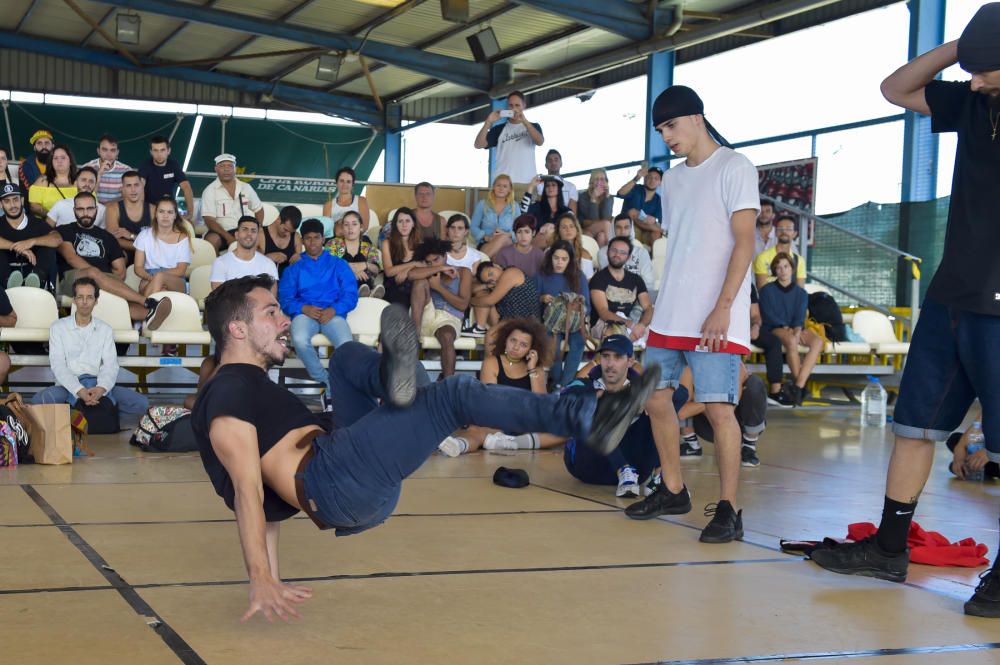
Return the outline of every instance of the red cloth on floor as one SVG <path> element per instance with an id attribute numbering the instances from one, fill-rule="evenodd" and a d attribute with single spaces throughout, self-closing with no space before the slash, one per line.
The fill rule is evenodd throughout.
<path id="1" fill-rule="evenodd" d="M 910 560 L 914 563 L 937 566 L 977 567 L 989 564 L 985 556 L 989 549 L 986 545 L 977 543 L 974 539 L 968 538 L 952 543 L 939 532 L 925 531 L 915 520 L 910 526 L 907 543 L 910 550 Z M 877 527 L 871 523 L 855 523 L 849 525 L 847 537 L 851 540 L 858 541 L 877 533 Z"/>

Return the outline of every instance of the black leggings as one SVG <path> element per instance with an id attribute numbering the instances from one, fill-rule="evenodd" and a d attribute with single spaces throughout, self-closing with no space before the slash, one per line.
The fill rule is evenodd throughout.
<path id="1" fill-rule="evenodd" d="M 762 327 L 759 334 L 758 338 L 752 341 L 752 343 L 764 350 L 766 369 L 766 375 L 769 384 L 780 384 L 783 377 L 784 351 L 780 339 L 770 331 Z"/>
<path id="2" fill-rule="evenodd" d="M 43 289 L 49 282 L 54 283 L 56 274 L 56 250 L 50 247 L 34 246 L 31 251 L 35 254 L 36 262 L 34 266 L 22 256 L 10 250 L 0 250 L 0 288 L 5 288 L 10 274 L 15 271 L 19 271 L 25 276 L 31 273 L 37 274 L 41 282 Z"/>

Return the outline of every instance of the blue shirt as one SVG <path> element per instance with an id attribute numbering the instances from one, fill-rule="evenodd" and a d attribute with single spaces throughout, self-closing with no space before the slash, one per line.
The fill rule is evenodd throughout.
<path id="1" fill-rule="evenodd" d="M 759 305 L 764 328 L 768 330 L 780 327 L 800 328 L 804 326 L 808 303 L 808 296 L 805 290 L 794 282 L 787 287 L 782 287 L 776 282 L 772 282 L 765 285 L 759 292 Z"/>
<path id="2" fill-rule="evenodd" d="M 484 198 L 477 203 L 471 221 L 470 230 L 477 244 L 492 234 L 498 228 L 504 231 L 512 233 L 516 206 L 512 205 L 505 206 L 499 217 L 491 204 Z"/>
<path id="3" fill-rule="evenodd" d="M 558 296 L 565 292 L 573 292 L 564 274 L 560 273 L 555 273 L 548 275 L 540 270 L 534 277 L 536 286 L 539 296 L 549 295 L 554 296 Z M 586 278 L 581 272 L 580 276 L 580 284 L 576 292 L 584 297 L 586 306 L 585 313 L 589 313 L 591 307 L 588 283 Z"/>
<path id="4" fill-rule="evenodd" d="M 641 210 L 650 216 L 661 219 L 662 215 L 662 210 L 661 199 L 659 193 L 654 193 L 653 197 L 647 201 L 645 200 L 646 188 L 642 185 L 636 185 L 623 200 L 622 211 L 626 212 L 631 209 Z"/>
<path id="5" fill-rule="evenodd" d="M 348 263 L 324 250 L 315 260 L 304 252 L 299 261 L 289 266 L 283 274 L 278 287 L 278 298 L 283 311 L 292 318 L 302 313 L 303 306 L 309 305 L 324 309 L 332 306 L 337 316 L 344 317 L 357 306 L 358 296 L 358 286 L 357 281 Z"/>

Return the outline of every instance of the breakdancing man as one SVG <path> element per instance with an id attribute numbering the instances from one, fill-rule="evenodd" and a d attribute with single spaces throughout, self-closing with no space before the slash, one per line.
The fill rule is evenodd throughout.
<path id="1" fill-rule="evenodd" d="M 279 523 L 302 510 L 322 529 L 334 528 L 337 535 L 352 535 L 381 524 L 392 512 L 398 500 L 402 480 L 418 468 L 448 434 L 468 424 L 518 431 L 545 431 L 583 441 L 606 454 L 617 446 L 634 416 L 644 407 L 660 376 L 651 370 L 623 391 L 574 395 L 540 395 L 503 386 L 485 385 L 469 376 L 457 376 L 417 389 L 418 341 L 411 317 L 402 307 L 389 307 L 382 313 L 382 355 L 356 342 L 345 343 L 333 354 L 329 368 L 336 427 L 330 434 L 323 431 L 301 400 L 268 379 L 267 369 L 282 364 L 288 352 L 290 321 L 272 294 L 272 278 L 262 275 L 227 281 L 206 299 L 206 322 L 221 356 L 219 371 L 203 389 L 194 408 L 193 424 L 203 463 L 216 491 L 235 512 L 250 586 L 249 606 L 244 621 L 260 610 L 268 620 L 299 615 L 293 606 L 311 597 L 309 588 L 284 584 L 279 577 L 277 549 Z"/>

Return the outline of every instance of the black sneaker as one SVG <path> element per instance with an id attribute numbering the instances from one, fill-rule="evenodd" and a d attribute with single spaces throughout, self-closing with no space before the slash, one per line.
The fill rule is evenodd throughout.
<path id="1" fill-rule="evenodd" d="M 991 618 L 1000 618 L 1000 572 L 995 568 L 991 568 L 980 575 L 981 581 L 977 587 L 971 599 L 964 604 L 964 614 L 975 616 Z"/>
<path id="2" fill-rule="evenodd" d="M 657 484 L 653 492 L 640 501 L 632 504 L 625 509 L 625 516 L 635 520 L 647 520 L 662 515 L 676 515 L 689 513 L 691 509 L 690 493 L 685 486 L 678 494 L 672 494 L 662 482 Z"/>
<path id="3" fill-rule="evenodd" d="M 416 368 L 419 350 L 417 333 L 413 321 L 406 308 L 399 305 L 390 305 L 382 311 L 380 322 L 380 335 L 382 346 L 382 353 L 380 365 L 380 376 L 386 401 L 394 407 L 409 407 L 416 398 Z"/>
<path id="4" fill-rule="evenodd" d="M 793 384 L 788 386 L 788 396 L 794 406 L 801 406 L 805 395 L 805 389 Z"/>
<path id="5" fill-rule="evenodd" d="M 756 446 L 749 446 L 744 443 L 741 447 L 741 464 L 745 467 L 757 467 L 760 465 L 760 461 L 756 451 Z"/>
<path id="6" fill-rule="evenodd" d="M 473 325 L 465 328 L 464 327 L 460 335 L 466 337 L 479 338 L 484 338 L 488 332 L 487 328 L 482 328 L 477 325 Z"/>
<path id="7" fill-rule="evenodd" d="M 791 408 L 794 406 L 794 402 L 788 393 L 787 386 L 783 386 L 778 392 L 772 393 L 768 393 L 767 398 L 768 405 L 780 408 Z"/>
<path id="8" fill-rule="evenodd" d="M 599 399 L 593 417 L 590 431 L 585 441 L 586 445 L 605 456 L 617 448 L 633 420 L 643 409 L 655 390 L 660 378 L 661 371 L 659 365 L 653 365 L 645 370 L 636 380 L 632 381 L 626 389 L 616 392 L 607 392 Z"/>
<path id="9" fill-rule="evenodd" d="M 895 555 L 883 552 L 872 536 L 858 542 L 841 544 L 828 548 L 819 548 L 810 553 L 810 558 L 821 567 L 836 573 L 866 576 L 901 583 L 906 579 L 909 556 L 908 550 Z"/>
<path id="10" fill-rule="evenodd" d="M 705 543 L 726 543 L 736 540 L 742 540 L 744 535 L 742 520 L 742 510 L 736 512 L 729 501 L 722 500 L 715 504 L 708 504 L 705 509 L 704 514 L 713 518 L 701 533 L 699 540 Z"/>
<path id="11" fill-rule="evenodd" d="M 170 297 L 164 297 L 158 300 L 153 298 L 147 298 L 143 306 L 147 309 L 147 314 L 145 318 L 145 323 L 147 328 L 152 331 L 157 331 L 169 315 L 172 308 L 172 303 Z"/>
<path id="12" fill-rule="evenodd" d="M 699 457 L 703 455 L 703 450 L 701 446 L 696 448 L 686 441 L 682 439 L 680 446 L 680 455 L 682 458 L 689 457 Z"/>

